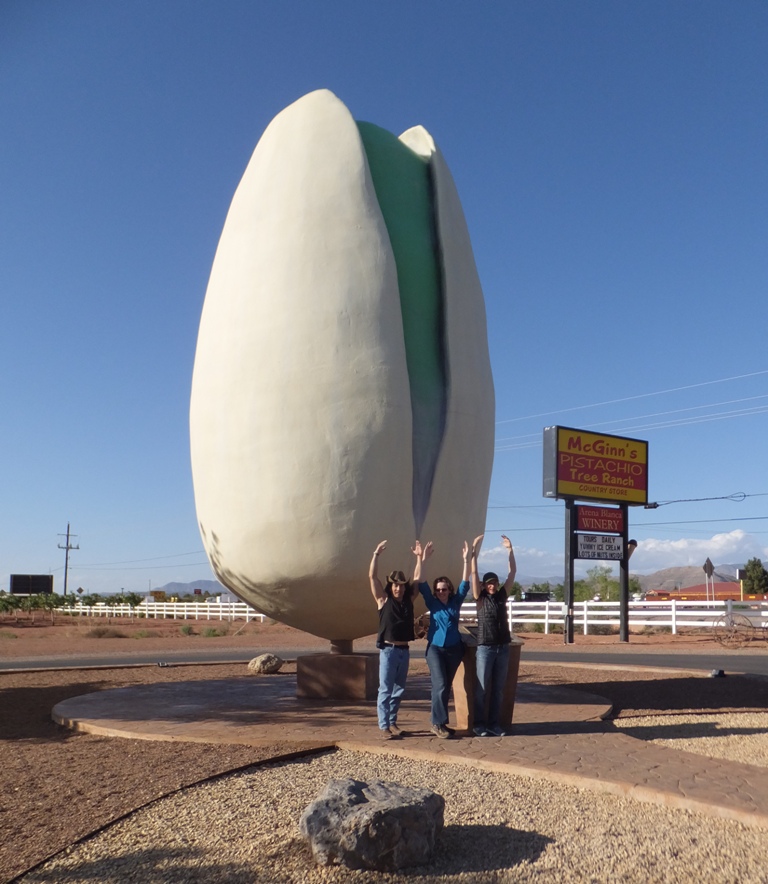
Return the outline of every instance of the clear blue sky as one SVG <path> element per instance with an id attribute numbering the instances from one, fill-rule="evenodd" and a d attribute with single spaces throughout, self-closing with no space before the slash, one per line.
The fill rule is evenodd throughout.
<path id="1" fill-rule="evenodd" d="M 211 577 L 196 526 L 188 452 L 188 404 L 197 328 L 210 268 L 232 193 L 264 128 L 276 113 L 303 94 L 323 86 L 335 92 L 356 116 L 399 133 L 417 123 L 428 127 L 449 163 L 462 197 L 485 293 L 497 400 L 497 449 L 487 526 L 486 563 L 497 564 L 500 531 L 513 537 L 522 576 L 562 575 L 563 504 L 541 497 L 541 430 L 554 423 L 648 439 L 651 499 L 661 501 L 746 494 L 750 497 L 631 510 L 630 533 L 640 541 L 632 569 L 768 558 L 768 359 L 766 305 L 768 286 L 768 6 L 765 2 L 532 0 L 506 3 L 219 0 L 4 0 L 0 5 L 0 277 L 2 381 L 0 588 L 7 588 L 9 573 L 53 573 L 61 592 L 67 521 L 81 548 L 71 554 L 70 586 L 106 593 Z"/>

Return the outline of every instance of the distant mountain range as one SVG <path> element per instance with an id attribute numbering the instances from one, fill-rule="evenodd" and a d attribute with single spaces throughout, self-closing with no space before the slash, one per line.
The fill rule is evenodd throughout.
<path id="1" fill-rule="evenodd" d="M 661 570 L 648 575 L 636 574 L 643 590 L 685 588 L 705 583 L 705 576 L 701 566 L 681 566 Z M 229 594 L 231 593 L 216 580 L 199 580 L 188 583 L 172 582 L 157 588 L 164 591 L 169 595 L 182 595 L 193 594 L 194 589 L 200 589 L 203 593 L 207 591 L 212 594 Z M 745 566 L 742 564 L 723 564 L 715 566 L 714 577 L 715 582 L 730 582 L 736 580 L 736 570 Z M 518 581 L 522 586 L 527 587 L 534 583 L 548 583 L 555 585 L 563 582 L 563 575 L 558 577 L 538 578 L 519 576 Z"/>
<path id="2" fill-rule="evenodd" d="M 218 595 L 230 592 L 217 581 L 205 579 L 186 583 L 172 582 L 160 587 L 156 587 L 157 590 L 164 591 L 170 596 L 180 596 L 189 594 L 193 594 L 195 589 L 200 589 L 203 593 L 207 592 Z"/>
<path id="3" fill-rule="evenodd" d="M 702 566 L 690 566 L 688 567 L 674 567 L 661 570 L 649 575 L 637 575 L 643 590 L 658 589 L 672 590 L 676 588 L 685 588 L 705 583 L 705 575 Z M 715 566 L 713 577 L 715 583 L 736 581 L 736 570 L 745 566 L 741 564 L 722 564 Z"/>

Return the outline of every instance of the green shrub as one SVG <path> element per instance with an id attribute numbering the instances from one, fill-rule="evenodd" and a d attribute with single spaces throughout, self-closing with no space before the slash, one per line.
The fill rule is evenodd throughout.
<path id="1" fill-rule="evenodd" d="M 221 634 L 219 632 L 216 628 L 210 627 L 204 628 L 203 635 L 205 637 L 217 637 Z"/>
<path id="2" fill-rule="evenodd" d="M 112 627 L 95 627 L 86 632 L 86 637 L 99 638 L 127 638 L 126 634 Z"/>
<path id="3" fill-rule="evenodd" d="M 513 631 L 517 634 L 545 634 L 545 623 L 529 623 L 515 623 Z M 563 624 L 549 623 L 549 634 L 563 634 Z"/>
<path id="4" fill-rule="evenodd" d="M 193 628 L 190 624 L 186 624 L 181 626 L 180 630 L 181 634 L 185 636 L 189 636 L 193 634 Z"/>
<path id="5" fill-rule="evenodd" d="M 139 639 L 144 638 L 151 638 L 160 637 L 160 633 L 155 630 L 146 629 L 142 629 L 135 632 L 133 637 Z"/>
<path id="6" fill-rule="evenodd" d="M 588 634 L 597 636 L 602 635 L 609 635 L 618 634 L 619 628 L 615 626 L 606 624 L 607 625 L 596 624 L 588 626 Z"/>
<path id="7" fill-rule="evenodd" d="M 10 632 L 6 630 L 0 630 L 0 639 L 17 639 L 17 634 Z"/>

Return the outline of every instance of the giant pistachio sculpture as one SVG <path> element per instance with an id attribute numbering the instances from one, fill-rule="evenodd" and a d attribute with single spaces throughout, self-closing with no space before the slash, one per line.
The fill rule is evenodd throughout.
<path id="1" fill-rule="evenodd" d="M 380 569 L 412 569 L 411 545 L 416 537 L 436 543 L 429 573 L 459 576 L 462 542 L 482 531 L 492 464 L 494 407 L 483 298 L 460 202 L 449 169 L 428 133 L 418 126 L 397 137 L 371 124 L 356 122 L 335 95 L 323 90 L 308 94 L 279 114 L 266 129 L 234 195 L 215 257 L 200 323 L 191 396 L 191 452 L 196 506 L 202 538 L 216 577 L 238 596 L 278 620 L 330 640 L 349 640 L 375 631 L 377 621 L 366 578 L 371 553 L 379 539 L 390 541 Z"/>

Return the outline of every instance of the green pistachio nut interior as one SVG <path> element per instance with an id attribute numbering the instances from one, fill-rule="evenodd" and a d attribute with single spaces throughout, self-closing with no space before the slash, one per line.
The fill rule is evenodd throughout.
<path id="1" fill-rule="evenodd" d="M 360 132 L 378 200 L 388 232 L 396 263 L 413 418 L 413 487 L 412 502 L 417 535 L 421 530 L 428 509 L 435 472 L 445 428 L 447 404 L 447 378 L 441 257 L 435 219 L 432 179 L 429 164 L 391 133 L 370 123 L 357 122 Z"/>

